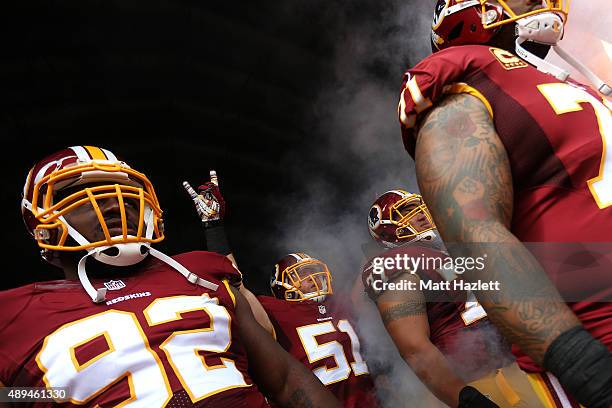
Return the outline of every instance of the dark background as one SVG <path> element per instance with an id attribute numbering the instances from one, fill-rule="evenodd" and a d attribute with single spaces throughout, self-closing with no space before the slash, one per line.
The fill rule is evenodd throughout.
<path id="1" fill-rule="evenodd" d="M 410 160 L 401 145 L 395 110 L 402 72 L 426 53 L 431 1 L 281 1 L 219 2 L 127 0 L 115 1 L 84 0 L 18 1 L 3 6 L 0 15 L 0 133 L 4 142 L 5 184 L 2 189 L 3 239 L 7 253 L 2 289 L 59 276 L 37 256 L 38 248 L 24 229 L 19 210 L 21 190 L 30 165 L 50 153 L 71 145 L 95 145 L 109 149 L 152 179 L 165 212 L 166 239 L 159 248 L 169 254 L 202 248 L 200 223 L 180 182 L 188 179 L 194 186 L 207 180 L 209 168 L 217 170 L 223 194 L 228 202 L 227 231 L 239 264 L 251 286 L 261 293 L 276 260 L 288 251 L 317 249 L 328 258 L 341 259 L 336 267 L 358 262 L 359 244 L 368 239 L 365 216 L 374 196 L 400 184 L 414 186 Z"/>

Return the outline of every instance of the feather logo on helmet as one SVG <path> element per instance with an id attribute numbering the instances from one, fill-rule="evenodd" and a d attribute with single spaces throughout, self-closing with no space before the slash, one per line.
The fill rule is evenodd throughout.
<path id="1" fill-rule="evenodd" d="M 434 14 L 432 22 L 432 26 L 435 27 L 439 24 L 440 21 L 443 17 L 444 10 L 446 9 L 447 5 L 447 4 L 446 0 L 439 0 L 435 7 Z"/>
<path id="2" fill-rule="evenodd" d="M 375 205 L 371 207 L 371 208 L 368 215 L 368 223 L 370 227 L 371 228 L 375 228 L 379 225 L 381 218 L 381 210 L 379 206 Z"/>

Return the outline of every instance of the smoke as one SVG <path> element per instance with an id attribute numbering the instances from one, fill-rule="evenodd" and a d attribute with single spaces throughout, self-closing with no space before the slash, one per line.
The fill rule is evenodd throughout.
<path id="1" fill-rule="evenodd" d="M 559 43 L 563 48 L 585 65 L 608 84 L 612 86 L 612 54 L 606 53 L 606 46 L 612 45 L 612 34 L 609 28 L 612 24 L 612 13 L 608 12 L 609 8 L 609 1 L 605 0 L 589 0 L 591 1 L 572 2 L 570 7 L 569 18 L 565 28 L 564 39 Z M 567 70 L 573 78 L 586 84 L 591 85 L 587 79 L 573 67 L 557 56 L 554 52 L 550 52 L 547 60 Z"/>
<path id="2" fill-rule="evenodd" d="M 333 56 L 333 76 L 318 90 L 316 100 L 310 112 L 305 112 L 303 128 L 308 129 L 304 150 L 299 145 L 291 156 L 285 157 L 281 165 L 289 170 L 299 186 L 293 194 L 279 203 L 280 223 L 287 226 L 275 244 L 281 253 L 293 250 L 309 251 L 332 266 L 336 281 L 351 285 L 363 260 L 361 245 L 370 241 L 366 220 L 368 209 L 377 196 L 390 189 L 399 188 L 416 191 L 417 187 L 413 162 L 403 148 L 397 116 L 397 103 L 403 72 L 429 53 L 429 28 L 434 2 L 413 1 L 388 1 L 372 6 L 365 12 L 355 13 L 355 9 L 364 5 L 357 1 L 343 2 L 333 10 L 327 1 L 324 17 L 331 25 L 329 39 L 334 45 Z M 292 13 L 308 13 L 307 7 L 320 7 L 320 3 L 310 2 L 293 9 Z"/>
<path id="3" fill-rule="evenodd" d="M 418 406 L 432 408 L 445 406 L 430 393 L 410 368 L 403 360 L 385 329 L 377 309 L 372 302 L 362 303 L 356 308 L 357 316 L 357 324 L 362 345 L 362 353 L 367 362 L 370 373 L 374 373 L 378 395 L 382 402 L 384 407 L 411 407 Z"/>
<path id="4" fill-rule="evenodd" d="M 284 12 L 316 15 L 325 22 L 333 48 L 333 78 L 317 91 L 317 97 L 311 111 L 304 114 L 307 143 L 297 146 L 293 154 L 284 158 L 281 165 L 290 172 L 297 185 L 293 194 L 277 200 L 282 228 L 274 243 L 280 256 L 293 251 L 305 252 L 326 262 L 333 274 L 333 285 L 336 296 L 349 294 L 365 260 L 363 246 L 371 241 L 367 229 L 366 216 L 370 206 L 377 196 L 388 190 L 400 188 L 415 192 L 417 187 L 413 162 L 402 146 L 397 115 L 398 95 L 402 72 L 429 54 L 429 30 L 434 1 L 387 1 L 364 10 L 364 1 L 353 0 L 334 5 L 313 1 L 286 6 Z M 393 388 L 396 397 L 385 395 L 385 406 L 413 406 L 415 401 L 420 401 L 420 406 L 434 406 L 438 404 L 402 360 L 384 328 L 377 311 L 371 302 L 367 301 L 356 310 L 365 357 L 373 372 L 384 370 L 387 374 L 379 379 L 380 388 Z M 582 24 L 593 27 L 591 36 L 608 36 L 610 13 L 603 13 L 605 0 L 595 0 L 574 5 L 577 21 L 593 11 L 599 24 Z M 491 336 L 491 344 L 499 344 L 495 331 Z M 471 342 L 467 337 L 464 350 L 468 350 Z M 500 349 L 493 353 L 503 355 L 507 351 Z"/>
<path id="5" fill-rule="evenodd" d="M 330 23 L 328 37 L 333 45 L 333 75 L 318 91 L 311 111 L 304 114 L 304 129 L 308 129 L 305 146 L 297 146 L 293 154 L 284 158 L 281 165 L 290 171 L 297 185 L 293 194 L 278 201 L 281 231 L 274 244 L 278 250 L 279 258 L 286 253 L 297 251 L 305 252 L 326 262 L 333 274 L 333 285 L 336 296 L 348 296 L 365 262 L 362 246 L 371 242 L 367 227 L 367 213 L 374 200 L 385 191 L 398 188 L 417 192 L 414 163 L 403 147 L 397 116 L 397 103 L 403 72 L 429 54 L 429 30 L 434 2 L 421 0 L 378 2 L 365 10 L 363 2 L 356 0 L 335 5 L 310 1 L 285 12 L 311 14 L 311 8 L 326 7 L 320 18 Z M 403 361 L 385 330 L 374 304 L 366 300 L 356 311 L 363 352 L 372 372 L 384 370 L 386 375 L 378 378 L 379 389 L 394 389 L 393 395 L 382 394 L 386 406 L 414 406 L 414 401 L 422 401 L 428 392 Z"/>

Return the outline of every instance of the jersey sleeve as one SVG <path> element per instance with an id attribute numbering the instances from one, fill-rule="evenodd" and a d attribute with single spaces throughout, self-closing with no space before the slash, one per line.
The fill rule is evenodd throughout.
<path id="1" fill-rule="evenodd" d="M 29 333 L 31 326 L 19 318 L 23 312 L 31 302 L 33 297 L 33 285 L 28 285 L 20 288 L 0 292 L 0 308 L 3 312 L 0 315 L 0 343 L 0 380 L 6 387 L 12 384 L 13 374 L 19 365 L 14 357 L 28 354 L 27 346 L 19 342 L 15 342 L 15 334 Z"/>
<path id="2" fill-rule="evenodd" d="M 239 288 L 242 282 L 242 274 L 239 270 L 227 257 L 223 257 L 222 264 L 222 272 L 225 280 L 227 280 L 229 284 L 237 288 Z"/>
<path id="3" fill-rule="evenodd" d="M 431 55 L 409 70 L 404 75 L 399 99 L 398 112 L 404 146 L 413 158 L 416 144 L 416 130 L 423 115 L 431 107 L 446 93 L 465 93 L 465 88 L 461 86 L 463 79 L 482 69 L 486 65 L 492 63 L 496 60 L 487 47 L 479 46 L 461 46 L 449 48 Z"/>
<path id="4" fill-rule="evenodd" d="M 257 295 L 256 297 L 264 309 L 269 315 L 273 310 L 279 306 L 280 301 L 277 299 L 271 296 L 263 295 Z M 287 306 L 285 305 L 284 305 L 280 307 L 282 309 Z"/>
<path id="5" fill-rule="evenodd" d="M 193 252 L 185 253 L 177 256 L 176 259 L 190 270 L 195 273 L 200 277 L 204 279 L 208 279 L 212 278 L 220 281 L 227 280 L 229 284 L 235 287 L 239 287 L 242 281 L 242 274 L 237 268 L 226 256 L 216 253 L 205 251 L 195 251 Z"/>

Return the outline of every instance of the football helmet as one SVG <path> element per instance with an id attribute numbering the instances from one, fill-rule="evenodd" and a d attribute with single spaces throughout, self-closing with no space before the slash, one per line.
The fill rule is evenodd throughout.
<path id="1" fill-rule="evenodd" d="M 29 172 L 24 188 L 21 208 L 25 225 L 40 247 L 44 258 L 50 260 L 54 251 L 78 251 L 119 244 L 142 243 L 155 243 L 164 239 L 163 230 L 162 212 L 152 184 L 145 175 L 133 169 L 108 150 L 90 146 L 74 146 L 55 153 L 38 162 Z M 92 205 L 104 235 L 104 240 L 90 242 L 79 231 L 69 224 L 65 216 L 83 205 Z M 111 236 L 107 222 L 99 204 L 100 200 L 117 199 L 121 221 L 121 235 Z M 100 261 L 110 264 L 122 266 L 136 263 L 143 254 L 129 255 L 120 252 L 115 257 L 102 253 L 96 254 Z M 136 235 L 128 235 L 128 220 L 126 216 L 126 201 L 138 206 L 139 215 Z"/>
<path id="2" fill-rule="evenodd" d="M 90 256 L 103 263 L 118 266 L 128 266 L 140 262 L 150 254 L 171 266 L 193 283 L 213 289 L 219 286 L 199 278 L 168 256 L 149 246 L 164 239 L 162 213 L 153 185 L 144 174 L 133 169 L 108 150 L 92 146 L 73 146 L 50 155 L 33 166 L 28 175 L 24 186 L 21 208 L 26 227 L 41 249 L 41 254 L 45 260 L 57 265 L 59 251 L 87 251 L 77 264 L 78 275 L 81 283 L 94 302 L 101 302 L 105 299 L 106 289 L 93 287 L 87 277 L 85 267 L 86 259 Z M 104 239 L 91 242 L 66 219 L 85 206 L 89 206 L 95 214 Z M 113 201 L 113 218 L 120 217 L 120 223 L 110 226 L 106 219 L 110 213 L 104 211 L 109 200 Z M 138 213 L 138 220 L 129 219 L 127 206 L 133 207 L 129 214 Z M 121 233 L 110 236 L 113 230 Z"/>
<path id="3" fill-rule="evenodd" d="M 326 264 L 304 253 L 291 253 L 280 259 L 275 266 L 275 273 L 271 281 L 271 287 L 274 297 L 289 301 L 301 301 L 310 300 L 318 302 L 324 301 L 327 295 L 333 294 L 331 274 Z"/>
<path id="4" fill-rule="evenodd" d="M 570 0 L 544 0 L 539 3 L 535 1 L 520 1 L 520 6 L 516 5 L 517 1 L 509 0 L 438 0 L 435 9 L 432 24 L 432 52 L 457 45 L 474 44 L 488 44 L 502 26 L 516 22 L 523 32 L 518 33 L 524 36 L 530 35 L 529 40 L 553 45 L 562 38 L 564 24 L 568 15 Z"/>
<path id="5" fill-rule="evenodd" d="M 426 240 L 433 240 L 435 236 L 435 225 L 427 207 L 420 195 L 398 189 L 386 192 L 376 199 L 370 208 L 368 215 L 368 226 L 370 234 L 373 238 L 387 247 L 392 248 L 411 242 Z"/>

